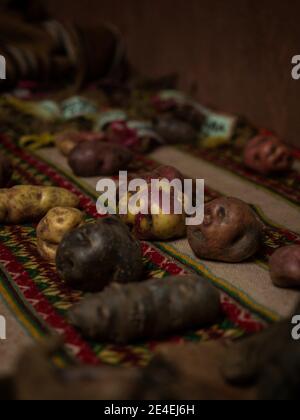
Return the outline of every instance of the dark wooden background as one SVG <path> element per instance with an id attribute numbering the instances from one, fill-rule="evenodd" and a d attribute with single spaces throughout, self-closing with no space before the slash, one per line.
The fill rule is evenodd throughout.
<path id="1" fill-rule="evenodd" d="M 181 78 L 181 86 L 188 90 L 193 84 L 198 86 L 198 98 L 204 103 L 211 104 L 225 110 L 244 114 L 258 124 L 275 130 L 285 139 L 300 146 L 300 81 L 293 81 L 291 77 L 291 60 L 293 55 L 300 54 L 300 0 L 292 0 L 135 0 L 48 0 L 49 7 L 57 16 L 93 24 L 102 20 L 109 20 L 119 26 L 126 39 L 131 60 L 144 73 L 155 76 L 174 71 L 180 72 Z"/>

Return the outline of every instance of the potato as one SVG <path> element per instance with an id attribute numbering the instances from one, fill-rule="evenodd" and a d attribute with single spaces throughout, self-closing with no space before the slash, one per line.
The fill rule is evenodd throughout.
<path id="1" fill-rule="evenodd" d="M 127 214 L 120 214 L 120 218 L 132 229 L 135 236 L 140 240 L 155 241 L 155 240 L 166 241 L 184 237 L 186 234 L 186 215 L 184 211 L 182 214 L 176 214 L 171 211 L 171 214 L 166 214 L 162 209 L 161 196 L 156 203 L 151 203 L 156 206 L 159 210 L 156 214 L 150 214 L 146 215 L 142 214 L 136 214 L 135 209 L 131 207 L 130 200 L 134 194 L 128 193 L 120 197 L 119 207 L 126 207 L 127 202 Z M 151 185 L 151 180 L 159 180 L 161 181 L 165 179 L 168 181 L 178 180 L 183 181 L 184 177 L 177 169 L 169 166 L 161 166 L 153 171 L 145 174 L 140 177 L 147 182 L 147 187 L 149 191 L 149 201 L 150 203 L 152 190 Z M 164 191 L 169 194 L 174 203 L 174 197 L 172 194 L 172 189 L 166 184 L 162 184 L 161 191 Z M 183 195 L 181 199 L 185 199 Z M 144 188 L 141 192 L 145 191 Z"/>
<path id="2" fill-rule="evenodd" d="M 10 181 L 12 176 L 13 170 L 12 164 L 11 163 L 9 159 L 5 156 L 1 154 L 0 155 L 0 188 L 6 187 Z"/>
<path id="3" fill-rule="evenodd" d="M 275 286 L 283 288 L 300 288 L 300 245 L 292 245 L 290 246 L 282 247 L 275 252 L 270 259 L 270 272 L 271 278 Z"/>
<path id="4" fill-rule="evenodd" d="M 64 188 L 48 187 L 24 185 L 25 186 L 16 186 L 10 189 L 4 189 L 0 190 L 0 223 L 17 224 L 39 220 L 45 216 L 49 210 L 55 207 L 78 207 L 79 203 L 79 198 Z"/>
<path id="5" fill-rule="evenodd" d="M 182 143 L 189 144 L 195 142 L 197 139 L 197 131 L 193 127 L 193 126 L 186 122 L 178 119 L 170 115 L 163 115 L 158 117 L 155 123 L 155 128 L 158 133 L 163 139 L 166 143 L 171 145 L 176 144 Z"/>
<path id="6" fill-rule="evenodd" d="M 44 218 L 42 219 L 37 228 L 37 240 L 38 250 L 41 256 L 45 259 L 54 262 L 56 257 L 57 249 L 64 236 L 74 229 L 84 224 L 84 215 L 81 211 L 74 208 L 61 207 L 57 207 L 50 210 Z"/>
<path id="7" fill-rule="evenodd" d="M 202 225 L 188 226 L 188 241 L 197 258 L 231 263 L 238 263 L 246 260 L 254 256 L 261 246 L 263 241 L 263 233 L 264 227 L 262 223 L 248 204 L 238 199 L 222 197 L 205 204 L 204 211 L 204 219 Z"/>
<path id="8" fill-rule="evenodd" d="M 55 142 L 56 146 L 61 153 L 68 157 L 75 147 L 80 143 L 85 142 L 89 142 L 98 141 L 103 139 L 103 134 L 101 133 L 73 131 L 71 130 L 66 130 L 57 134 L 55 137 Z"/>
<path id="9" fill-rule="evenodd" d="M 132 153 L 127 149 L 121 146 L 98 141 L 86 142 L 78 144 L 73 150 L 69 156 L 69 164 L 73 171 L 78 176 L 85 177 L 108 176 L 116 175 L 121 170 L 126 170 L 133 157 Z"/>
<path id="10" fill-rule="evenodd" d="M 132 237 L 126 225 L 116 217 L 109 216 L 94 223 L 88 223 L 66 235 L 60 244 L 57 252 L 56 263 L 58 272 L 64 281 L 74 289 L 92 292 L 102 291 L 107 286 L 111 283 L 126 283 L 139 281 L 142 275 L 143 269 L 142 253 L 140 243 Z"/>

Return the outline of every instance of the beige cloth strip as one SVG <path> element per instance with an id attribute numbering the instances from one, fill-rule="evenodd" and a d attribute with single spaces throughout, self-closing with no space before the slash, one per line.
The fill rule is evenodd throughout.
<path id="1" fill-rule="evenodd" d="M 204 179 L 207 186 L 227 196 L 233 196 L 260 207 L 264 213 L 271 221 L 283 226 L 295 232 L 300 233 L 300 208 L 275 194 L 257 186 L 253 183 L 242 178 L 228 171 L 198 158 L 190 155 L 171 147 L 163 147 L 152 153 L 151 158 L 165 164 L 175 166 L 185 174 L 193 178 Z"/>
<path id="2" fill-rule="evenodd" d="M 211 164 L 182 152 L 172 147 L 161 147 L 149 156 L 162 164 L 174 165 L 185 174 L 193 178 L 203 178 L 208 186 L 224 194 L 237 197 L 260 207 L 272 222 L 282 225 L 289 229 L 300 233 L 300 212 L 296 207 L 274 194 L 262 189 L 258 189 L 255 185 Z M 300 297 L 300 292 L 275 288 L 272 284 L 267 270 L 255 263 L 248 263 L 232 265 L 197 260 L 194 256 L 186 239 L 169 244 L 176 250 L 201 264 L 216 277 L 226 282 L 228 286 L 232 287 L 246 295 L 253 301 L 280 316 L 286 316 L 290 314 Z M 71 171 L 65 158 L 55 148 L 43 149 L 38 152 L 41 157 L 59 167 L 63 170 L 70 173 Z M 88 185 L 95 193 L 95 187 L 99 178 L 79 179 L 83 184 Z"/>

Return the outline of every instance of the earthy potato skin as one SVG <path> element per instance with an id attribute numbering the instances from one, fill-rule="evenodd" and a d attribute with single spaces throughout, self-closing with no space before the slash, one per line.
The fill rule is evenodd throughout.
<path id="1" fill-rule="evenodd" d="M 155 339 L 168 335 L 201 327 L 216 322 L 220 313 L 220 297 L 218 291 L 205 279 L 194 275 L 178 277 L 171 277 L 163 279 L 153 279 L 138 284 L 112 285 L 99 294 L 88 297 L 80 303 L 74 306 L 69 313 L 69 319 L 75 326 L 80 328 L 84 335 L 93 339 L 98 339 L 105 342 L 112 342 L 120 344 L 127 344 L 137 340 L 146 338 Z"/>
<path id="2" fill-rule="evenodd" d="M 0 223 L 17 224 L 39 220 L 46 215 L 49 210 L 54 207 L 78 207 L 79 203 L 79 198 L 64 188 L 48 187 L 24 185 L 25 186 L 16 186 L 10 189 L 4 189 L 0 190 Z"/>
<path id="3" fill-rule="evenodd" d="M 263 175 L 270 175 L 276 173 L 283 173 L 291 170 L 294 160 L 290 149 L 278 138 L 274 136 L 266 136 L 260 135 L 250 140 L 245 148 L 244 153 L 244 162 L 246 166 L 254 171 Z"/>
<path id="4" fill-rule="evenodd" d="M 270 272 L 272 280 L 275 285 L 279 287 L 286 288 L 300 288 L 300 245 L 294 245 L 281 248 L 274 253 L 270 259 Z"/>
<path id="5" fill-rule="evenodd" d="M 79 144 L 74 148 L 69 156 L 69 164 L 73 171 L 78 176 L 83 177 L 112 176 L 117 174 L 121 170 L 126 170 L 133 157 L 132 153 L 127 149 L 121 146 L 98 141 L 92 142 L 84 142 Z"/>
<path id="6" fill-rule="evenodd" d="M 10 160 L 5 156 L 2 154 L 0 154 L 0 188 L 6 188 L 11 179 L 13 172 L 13 167 Z"/>
<path id="7" fill-rule="evenodd" d="M 164 214 L 162 210 L 159 214 L 148 214 L 150 215 L 134 214 L 129 208 L 127 214 L 120 215 L 120 218 L 132 229 L 135 236 L 141 240 L 153 241 L 157 240 L 164 241 L 181 238 L 186 236 L 186 217 L 185 213 L 179 215 L 174 213 L 168 214 Z M 148 185 L 149 191 L 151 191 L 151 180 L 161 180 L 165 179 L 171 182 L 176 179 L 184 182 L 184 177 L 176 168 L 169 166 L 160 166 L 153 171 L 137 177 L 146 181 Z M 121 205 L 125 203 L 126 196 L 122 196 L 119 204 Z M 161 203 L 157 203 L 158 207 L 161 207 Z M 130 198 L 131 194 L 128 194 L 128 199 Z M 151 197 L 149 195 L 149 202 Z"/>
<path id="8" fill-rule="evenodd" d="M 52 262 L 55 262 L 57 250 L 59 244 L 67 233 L 80 226 L 84 223 L 84 214 L 78 209 L 66 207 L 57 207 L 50 210 L 47 214 L 41 221 L 37 227 L 37 241 L 39 253 L 43 258 Z"/>
<path id="9" fill-rule="evenodd" d="M 89 142 L 98 141 L 103 139 L 103 134 L 99 133 L 89 132 L 83 132 L 71 130 L 66 130 L 57 134 L 55 137 L 55 142 L 56 146 L 61 153 L 66 156 L 69 156 L 70 154 L 79 143 L 85 142 Z"/>
<path id="10" fill-rule="evenodd" d="M 158 133 L 163 139 L 167 144 L 192 143 L 197 139 L 197 132 L 191 125 L 184 121 L 177 119 L 171 115 L 163 115 L 158 117 L 155 123 L 155 128 Z"/>
<path id="11" fill-rule="evenodd" d="M 56 264 L 58 272 L 68 285 L 75 289 L 92 292 L 97 292 L 102 290 L 111 283 L 126 283 L 139 281 L 142 275 L 143 269 L 142 253 L 140 243 L 132 237 L 126 225 L 115 217 L 111 216 L 99 220 L 94 223 L 90 223 L 74 230 L 64 237 L 58 248 L 56 260 Z"/>
<path id="12" fill-rule="evenodd" d="M 241 262 L 253 256 L 259 249 L 262 243 L 263 235 L 263 225 L 248 204 L 235 198 L 227 198 L 223 197 L 212 201 L 205 205 L 205 217 L 202 225 L 188 227 L 188 237 L 189 243 L 195 254 L 198 258 L 233 263 Z"/>

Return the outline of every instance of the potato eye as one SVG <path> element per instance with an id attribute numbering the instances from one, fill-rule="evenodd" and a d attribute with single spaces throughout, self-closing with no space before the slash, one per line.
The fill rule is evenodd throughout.
<path id="1" fill-rule="evenodd" d="M 219 218 L 224 219 L 226 215 L 226 211 L 224 207 L 221 207 L 219 208 L 217 213 Z"/>

